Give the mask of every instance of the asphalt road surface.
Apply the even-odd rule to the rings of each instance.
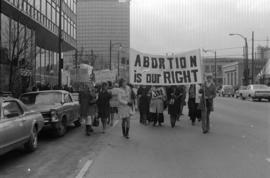
[[[173,130],[169,125],[168,115],[166,120],[164,126],[160,127],[145,126],[138,123],[138,115],[132,120],[130,133],[131,139],[127,140],[121,136],[121,124],[117,123],[115,127],[109,129],[106,134],[101,134],[99,129],[90,137],[85,137],[82,128],[71,128],[68,134],[64,137],[56,139],[45,134],[41,135],[39,148],[35,153],[27,154],[20,150],[13,151],[5,155],[0,157],[0,177],[14,178],[19,177],[31,177],[36,178],[40,177],[65,178],[73,177],[100,178],[270,178],[270,103],[268,102],[254,102],[238,100],[233,98],[217,98],[215,102],[215,110],[211,117],[211,132],[205,136],[201,131],[200,123],[196,123],[193,127],[187,117],[187,109],[184,113],[185,115]]]

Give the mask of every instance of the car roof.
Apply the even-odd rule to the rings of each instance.
[[[21,95],[27,94],[31,94],[44,93],[70,93],[64,90],[42,90],[44,91],[40,91],[28,92]]]

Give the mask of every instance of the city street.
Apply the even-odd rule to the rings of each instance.
[[[58,139],[48,136],[44,133],[41,135],[39,148],[34,154],[26,154],[19,150],[13,151],[5,155],[0,157],[0,177],[6,178],[21,177],[31,177],[35,178],[42,177],[62,178],[83,176],[87,178],[268,178],[270,174],[270,152],[269,148],[270,138],[270,133],[269,129],[270,121],[270,102],[253,102],[240,100],[233,98],[217,98],[215,102],[215,111],[211,117],[212,127],[210,133],[206,135],[202,134],[200,124],[196,122],[196,126],[192,126],[187,118],[187,111],[185,107],[184,115],[173,130],[169,125],[168,114],[165,115],[165,124],[161,127],[144,126],[139,124],[137,114],[131,123],[131,139],[127,140],[121,136],[121,125],[119,121],[115,127],[111,128],[104,134],[100,134],[100,128],[90,137],[84,136],[83,128],[71,128],[67,135]]]

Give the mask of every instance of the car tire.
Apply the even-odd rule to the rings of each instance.
[[[37,149],[38,145],[38,132],[36,127],[34,127],[31,133],[31,135],[28,141],[26,142],[28,143],[25,143],[24,147],[27,152],[33,152]]]
[[[56,135],[59,137],[64,136],[66,134],[67,128],[67,122],[65,118],[63,118],[62,121],[56,124]]]
[[[75,127],[80,127],[81,125],[81,120],[82,119],[78,118],[79,119],[74,122]]]
[[[262,99],[260,98],[258,98],[258,100],[260,103]]]

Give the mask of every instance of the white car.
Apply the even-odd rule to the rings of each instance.
[[[245,93],[247,89],[247,87],[245,86],[240,86],[239,88],[235,93],[235,97],[238,98],[243,98],[243,93]]]
[[[253,100],[257,99],[257,100],[261,101],[261,99],[268,99],[266,100],[270,101],[270,88],[268,86],[260,84],[255,84],[253,85],[248,85],[247,89],[242,93],[243,97],[243,99],[248,98],[252,99]]]

